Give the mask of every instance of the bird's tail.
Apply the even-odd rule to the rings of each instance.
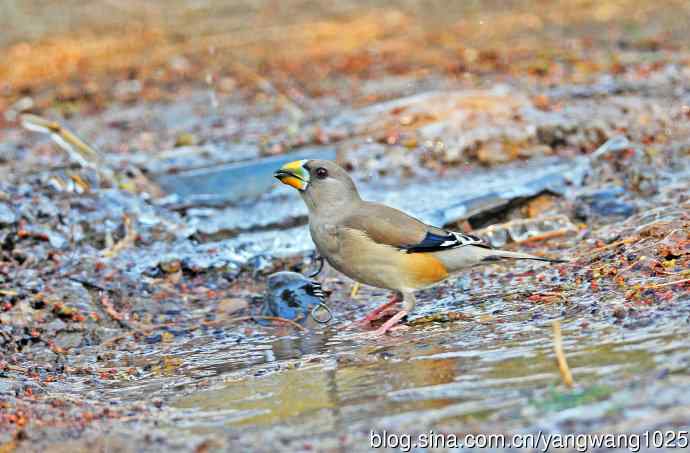
[[[487,262],[498,261],[506,259],[523,259],[541,261],[553,263],[566,263],[568,260],[541,257],[525,253],[490,249],[484,249],[485,251],[482,261]]]
[[[511,260],[522,259],[542,261],[553,263],[563,263],[569,261],[535,256],[527,253],[498,250],[472,245],[462,246],[440,252],[433,254],[441,260],[448,272],[455,272],[464,269],[483,264],[511,259]]]

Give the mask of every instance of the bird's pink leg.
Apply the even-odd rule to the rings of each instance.
[[[380,328],[375,331],[375,335],[383,335],[398,323],[402,318],[408,314],[408,311],[403,309],[397,313],[383,324]]]
[[[394,293],[387,302],[383,304],[376,308],[372,311],[364,318],[357,323],[362,325],[366,325],[377,319],[381,318],[381,313],[393,305],[400,301],[400,296],[396,293]]]

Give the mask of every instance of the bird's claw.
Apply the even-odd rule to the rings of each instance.
[[[401,310],[392,317],[385,322],[380,328],[375,331],[378,337],[385,334],[389,331],[399,328],[404,326],[397,325],[401,319],[405,317],[409,312],[406,310]]]
[[[391,333],[398,332],[409,329],[411,327],[404,325],[399,325],[385,330],[381,328],[373,330],[361,331],[353,334],[350,338],[373,339],[381,338],[386,336]]]
[[[372,331],[373,336],[378,337],[384,336],[389,333],[396,332],[404,331],[410,329],[410,327],[406,325],[397,325],[384,330],[383,325],[381,328],[377,329],[374,331]]]

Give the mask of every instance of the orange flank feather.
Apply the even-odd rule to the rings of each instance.
[[[448,271],[442,262],[437,258],[430,254],[424,253],[412,253],[404,255],[403,265],[404,273],[410,286],[414,288],[420,288],[428,286],[438,282],[444,279],[448,276]]]

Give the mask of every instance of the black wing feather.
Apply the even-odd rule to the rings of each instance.
[[[427,232],[423,241],[417,244],[402,247],[400,248],[408,253],[429,252],[433,252],[471,245],[490,249],[491,247],[487,242],[478,237],[473,235],[454,232],[447,232],[443,235]]]

